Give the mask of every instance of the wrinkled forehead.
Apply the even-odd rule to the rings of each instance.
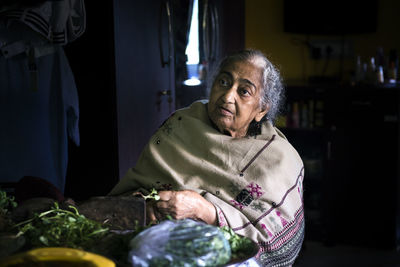
[[[264,70],[266,68],[266,64],[264,60],[262,58],[254,56],[255,57],[247,58],[239,58],[241,57],[235,58],[235,57],[228,59],[221,64],[219,70],[220,73],[223,70],[233,66],[234,65],[251,65],[255,68],[260,70]]]
[[[245,60],[241,60],[235,59],[237,60],[232,60],[228,61],[221,65],[220,69],[218,74],[225,73],[229,73],[238,78],[250,79],[253,83],[257,83],[258,85],[262,85],[263,75],[263,67],[262,63],[258,60],[251,60],[247,59]]]

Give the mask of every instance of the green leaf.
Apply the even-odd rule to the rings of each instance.
[[[74,218],[70,216],[68,218],[69,223],[70,222],[75,222],[78,221]],[[68,226],[69,226],[69,225],[68,224]]]
[[[143,195],[143,197],[145,200],[149,199],[153,199],[157,201],[160,200],[160,196],[158,194],[157,190],[154,188],[153,187],[150,193],[151,194],[145,195]]]
[[[39,239],[44,245],[49,246],[48,239],[44,236],[40,236]]]
[[[18,227],[19,235],[23,235],[30,241],[32,246],[35,247],[43,246],[44,243],[47,246],[64,246],[76,248],[90,249],[94,243],[108,232],[108,228],[103,227],[100,223],[90,220],[79,214],[78,210],[75,208],[71,208],[73,211],[60,209],[57,203],[55,202],[52,208],[39,214],[35,214],[33,218],[15,225],[14,227]]]

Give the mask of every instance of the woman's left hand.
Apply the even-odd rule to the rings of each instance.
[[[160,200],[155,203],[155,213],[159,220],[163,219],[165,216],[169,215],[175,219],[181,219],[190,218],[203,221],[209,224],[215,225],[217,221],[216,210],[213,204],[206,200],[198,193],[194,191],[188,190],[181,191],[159,191]]]

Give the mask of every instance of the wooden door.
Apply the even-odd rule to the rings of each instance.
[[[116,68],[118,142],[119,174],[121,178],[129,168],[134,166],[143,148],[151,136],[174,109],[175,105],[173,45],[172,10],[169,2],[164,0],[140,1],[125,1],[114,1],[115,64]]]

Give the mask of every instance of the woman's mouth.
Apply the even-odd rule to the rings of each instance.
[[[219,108],[219,112],[223,115],[225,115],[229,116],[233,115],[233,112],[226,108],[220,106]]]

